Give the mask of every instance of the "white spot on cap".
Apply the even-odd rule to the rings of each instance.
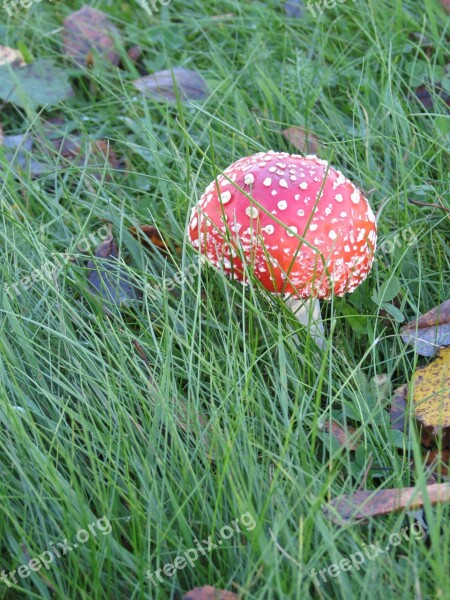
[[[269,234],[273,234],[274,232],[274,226],[272,225],[266,225],[263,229],[265,232]]]
[[[287,202],[284,200],[282,200],[277,203],[278,208],[281,210],[285,210],[287,207]]]
[[[365,236],[366,231],[363,227],[362,229],[361,227],[360,232],[357,238],[357,242],[359,242],[363,240]]]
[[[316,224],[310,224],[309,229],[312,231],[314,231],[318,229],[318,225]]]
[[[308,189],[308,184],[305,182],[301,182],[303,183],[300,183],[299,187],[304,190]]]
[[[269,168],[269,172],[274,173],[277,171],[277,167],[273,166]]]
[[[348,253],[349,251],[350,253],[350,247],[349,245],[345,245],[344,247],[344,251]]]
[[[285,179],[280,179],[279,184],[280,186],[284,188],[288,188],[288,185]]]
[[[258,216],[259,212],[257,207],[253,206],[249,206],[248,208],[247,206],[245,213],[246,211],[247,216],[252,217],[250,218],[255,218]]]
[[[338,194],[335,196],[335,200],[340,203],[341,202],[343,202],[343,198],[342,194]]]
[[[303,217],[305,213],[304,210],[301,209],[297,211],[297,215],[302,217],[302,215]]]
[[[228,203],[231,199],[232,196],[230,191],[224,191],[226,192],[222,192],[220,196],[221,203],[224,204]]]
[[[274,196],[277,195],[277,191],[275,190],[274,190],[270,193]]]
[[[351,199],[354,204],[358,204],[361,196],[359,191],[357,190],[355,190],[351,195]]]
[[[334,183],[333,184],[333,189],[335,189],[341,185],[346,182],[346,180],[345,176],[338,172],[338,177]]]
[[[197,217],[194,217],[191,222],[191,229],[195,229],[197,227],[198,221]]]
[[[291,175],[290,178],[291,181],[296,181],[297,179],[298,178],[294,175]]]
[[[249,173],[244,176],[244,180],[245,184],[249,185],[253,184],[255,179],[253,174],[251,173]]]
[[[340,213],[340,217],[345,218],[348,216],[347,212],[343,211]]]
[[[296,235],[297,233],[297,227],[293,226],[287,230],[287,234],[289,237],[293,237],[295,233]]]
[[[264,179],[263,184],[265,186],[269,188],[272,183],[272,179],[269,177],[268,177]]]
[[[324,211],[325,216],[327,216],[331,214],[332,210],[330,207],[326,207]]]
[[[337,235],[335,231],[334,230],[330,230],[329,235],[330,239],[334,240],[335,238],[336,240]]]

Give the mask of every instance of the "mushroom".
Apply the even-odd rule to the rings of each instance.
[[[287,304],[302,324],[309,326],[313,338],[321,348],[324,342],[319,300],[343,295],[354,290],[367,277],[372,265],[377,237],[376,221],[368,202],[360,191],[341,173],[314,155],[305,156],[269,151],[242,158],[230,166],[209,185],[192,212],[188,227],[188,240],[209,262],[233,278],[247,284],[250,271],[269,292],[284,295]]]

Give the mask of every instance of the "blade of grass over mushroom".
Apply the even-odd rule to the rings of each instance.
[[[401,328],[401,336],[404,342],[414,346],[418,354],[429,357],[434,355],[440,347],[450,345],[450,299],[437,306],[417,319],[408,323]]]
[[[99,245],[95,252],[95,259],[89,261],[87,267],[89,271],[88,278],[91,289],[103,297],[107,304],[107,308],[128,305],[133,301],[137,300],[140,296],[139,292],[131,278],[124,269],[119,260],[119,254],[116,242],[112,238]]]
[[[63,33],[65,54],[70,57],[79,68],[89,65],[93,62],[96,53],[101,60],[105,60],[114,65],[118,65],[120,57],[115,48],[115,40],[119,38],[119,31],[111,22],[108,16],[103,12],[86,5],[79,10],[70,14],[64,21],[64,29]]]
[[[207,99],[209,94],[206,82],[200,73],[181,67],[177,67],[172,70],[159,71],[135,80],[133,84],[137,89],[145,95],[149,95],[159,100],[176,101],[178,89],[182,101],[197,100],[203,100]]]
[[[386,489],[375,491],[361,491],[335,498],[323,509],[325,515],[336,523],[350,522],[400,511],[401,510],[408,510],[426,505],[429,501],[431,505],[450,502],[450,483],[426,485],[426,494],[414,487],[406,488]]]
[[[0,99],[26,109],[36,109],[41,106],[48,106],[55,105],[72,97],[73,93],[67,71],[55,65],[54,61],[49,59],[40,59],[29,65],[14,68],[10,65],[0,66]]]

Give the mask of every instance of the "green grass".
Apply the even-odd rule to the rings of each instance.
[[[110,535],[99,535],[10,589],[0,580],[0,598],[162,598],[179,598],[192,587],[208,584],[242,593],[247,599],[360,598],[448,598],[449,547],[448,506],[425,506],[428,540],[405,542],[376,559],[317,586],[310,575],[373,543],[385,548],[389,535],[411,525],[412,516],[402,512],[343,527],[332,524],[321,509],[332,497],[362,488],[374,490],[413,485],[422,491],[428,478],[415,428],[406,438],[392,434],[388,413],[392,390],[409,380],[416,365],[424,363],[398,336],[401,323],[383,313],[373,297],[390,280],[401,282],[397,306],[407,321],[450,297],[449,219],[445,212],[411,205],[409,199],[448,204],[448,121],[445,103],[437,97],[428,112],[414,100],[414,90],[422,81],[437,83],[448,60],[449,22],[437,0],[346,1],[315,20],[307,10],[301,20],[288,19],[277,1],[175,0],[151,19],[136,3],[96,2],[92,5],[107,12],[122,32],[124,49],[139,44],[148,72],[180,65],[200,71],[209,83],[208,101],[179,106],[139,99],[129,82],[139,75],[131,63],[121,71],[101,63],[81,77],[72,71],[76,96],[64,105],[34,113],[3,104],[0,117],[6,134],[42,133],[42,119],[57,116],[91,139],[106,139],[125,162],[125,173],[106,164],[77,166],[53,155],[51,176],[31,179],[25,170],[16,179],[0,164],[0,221],[1,285],[13,285],[61,251],[80,255],[76,243],[110,221],[127,270],[144,294],[143,301],[110,319],[87,289],[83,257],[18,293],[0,293],[0,569],[9,572],[49,549],[50,542],[74,540],[76,532],[105,515],[113,527]],[[183,238],[190,210],[214,175],[239,157],[265,149],[295,151],[279,133],[293,124],[306,128],[323,141],[320,152],[367,192],[379,218],[379,245],[410,227],[418,239],[412,245],[400,239],[392,253],[380,252],[368,279],[354,294],[321,306],[328,334],[326,352],[320,353],[283,304],[256,287],[242,287],[206,265],[169,293],[163,284],[198,260]],[[8,20],[1,9],[0,44],[26,49],[30,58],[52,58],[64,67],[61,21],[82,2],[40,3]],[[209,536],[218,541],[221,528],[248,511],[257,523],[154,587],[145,577]],[[127,230],[137,223],[155,224],[174,247],[169,257],[144,249]],[[321,425],[330,416],[357,427],[363,441],[356,454],[339,448]],[[386,374],[388,384],[376,387],[373,377]]]

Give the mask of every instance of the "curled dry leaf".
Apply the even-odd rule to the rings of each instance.
[[[161,235],[158,230],[155,226],[147,225],[140,225],[137,227],[132,227],[129,229],[130,233],[144,245],[149,248],[156,246],[160,250],[166,253],[169,252],[169,246]],[[176,251],[178,254],[181,253],[181,248],[176,247]]]
[[[188,592],[183,596],[183,600],[238,600],[238,596],[234,593],[225,590],[217,589],[211,586],[204,586],[202,587],[198,587]]]
[[[114,49],[115,45],[115,41],[119,35],[117,28],[113,25],[106,14],[89,6],[83,6],[81,9],[69,15],[64,21],[64,45],[66,54],[80,67],[92,64],[95,54],[99,54],[102,60],[106,60],[116,66],[119,62],[119,56]]]
[[[177,90],[182,101],[195,100],[205,100],[208,96],[208,90],[207,85],[200,73],[180,67],[170,70],[160,71],[137,79],[132,83],[139,91],[146,95],[150,95],[156,98],[171,101],[175,101],[177,97]]]
[[[437,357],[431,363],[415,372],[413,381],[414,391],[414,410],[416,418],[423,428],[433,436],[438,437],[442,431],[442,443],[444,448],[450,447],[450,346],[440,350]]]
[[[442,502],[450,502],[450,483],[434,484],[425,486],[427,491],[425,495],[419,490],[413,487],[409,488],[400,488],[372,491],[359,491],[353,494],[341,496],[333,499],[329,505],[323,509],[326,516],[339,525],[346,522],[382,515],[406,509],[410,510],[415,507],[422,507],[426,502],[428,497],[432,505]]]
[[[315,135],[303,128],[299,127],[291,127],[280,132],[292,145],[303,153],[308,154],[308,153],[317,154],[319,147],[319,142]]]
[[[19,50],[3,46],[0,45],[0,66],[3,65],[9,64],[14,66],[19,67],[25,66],[25,61],[22,54]]]
[[[326,431],[331,433],[335,439],[336,439],[340,446],[345,448],[351,451],[355,451],[358,445],[358,441],[359,441],[355,435],[356,431],[353,427],[349,426],[345,428],[339,424],[335,421],[330,419],[325,422],[324,426]]]
[[[411,321],[401,328],[400,333],[404,342],[414,345],[418,354],[425,356],[433,356],[439,347],[450,345],[450,299],[449,299],[420,317],[419,319]]]
[[[6,65],[0,66],[0,99],[14,104],[22,108],[36,109],[41,106],[56,105],[72,96],[73,92],[69,82],[68,73],[62,69],[55,66],[54,61],[47,59],[42,59],[26,66]]]

